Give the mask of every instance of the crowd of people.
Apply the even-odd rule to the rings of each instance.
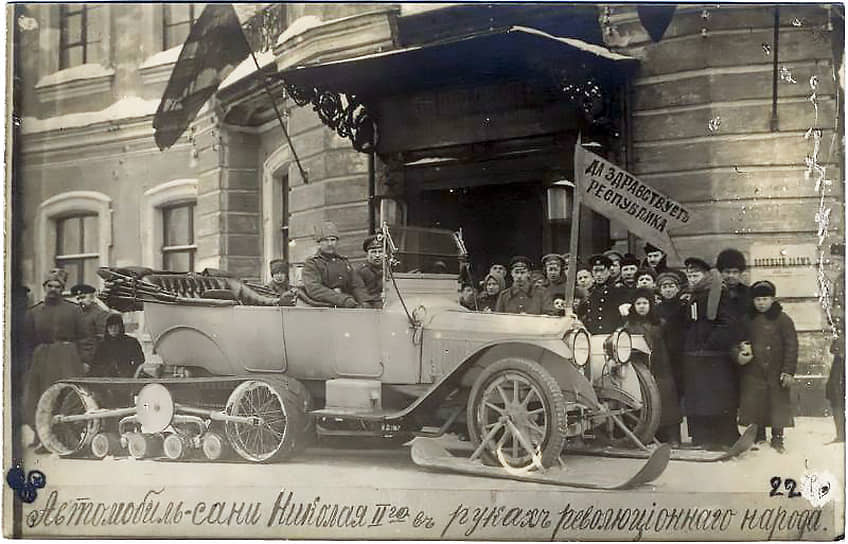
[[[22,331],[25,352],[22,358],[28,361],[24,379],[22,419],[23,427],[21,432],[24,445],[38,448],[38,441],[34,431],[34,426],[38,401],[44,391],[56,381],[79,376],[112,377],[132,377],[145,359],[141,346],[136,338],[126,335],[122,315],[104,309],[98,304],[95,287],[85,284],[78,284],[70,288],[70,296],[76,303],[66,299],[64,293],[68,275],[64,269],[58,268],[50,271],[43,282],[44,299],[26,311]]]
[[[591,334],[608,334],[622,326],[633,334],[643,334],[651,350],[650,367],[659,388],[662,410],[657,439],[676,445],[682,444],[681,423],[685,415],[691,444],[709,449],[730,448],[739,437],[738,425],[758,424],[758,441],[766,441],[766,427],[771,427],[771,447],[780,452],[785,451],[783,429],[794,425],[790,394],[798,359],[798,341],[793,321],[782,309],[773,283],[760,280],[749,287],[741,280],[747,264],[744,255],[734,248],[721,251],[714,266],[699,257],[685,258],[683,270],[670,269],[664,251],[648,243],[644,248],[647,257],[641,261],[633,255],[610,250],[578,264],[572,309]],[[509,276],[503,264],[493,264],[479,286],[463,283],[460,293],[460,304],[473,311],[565,315],[565,287],[568,255],[550,254],[544,256],[537,271],[528,257],[516,256],[509,263]]]

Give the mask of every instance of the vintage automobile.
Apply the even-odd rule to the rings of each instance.
[[[52,385],[39,400],[36,427],[44,446],[58,455],[125,455],[178,459],[201,450],[208,460],[218,460],[230,450],[251,463],[286,460],[318,436],[370,436],[404,442],[414,435],[438,436],[462,423],[463,412],[467,433],[479,457],[521,468],[537,462],[546,467],[556,463],[568,442],[637,443],[649,440],[656,428],[659,408],[656,385],[644,362],[630,359],[636,351],[648,352],[643,340],[622,330],[592,338],[573,314],[562,317],[473,312],[457,304],[457,286],[467,257],[461,234],[441,230],[383,225],[381,236],[385,251],[383,300],[380,308],[350,309],[321,306],[302,292],[296,307],[279,306],[258,288],[221,276],[101,268],[107,287],[102,298],[115,308],[143,307],[146,327],[165,365],[146,378],[73,378]]]

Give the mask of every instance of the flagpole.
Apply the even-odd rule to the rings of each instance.
[[[578,132],[573,155],[574,172],[572,202],[572,212],[570,234],[568,266],[566,278],[566,290],[565,297],[566,311],[571,311],[574,299],[577,267],[577,256],[579,240],[580,207],[581,197],[579,178],[582,174],[581,134]]]
[[[288,144],[304,184],[308,184],[308,178],[307,174],[303,168],[292,142],[274,98],[269,88],[261,68],[251,46],[245,36],[245,41],[250,52],[250,55],[254,62],[257,71],[260,75],[262,82],[263,88],[268,96],[277,118]]]

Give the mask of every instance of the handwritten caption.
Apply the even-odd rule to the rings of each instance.
[[[193,501],[168,500],[165,488],[149,490],[136,501],[100,502],[84,497],[61,500],[59,490],[51,490],[42,507],[26,513],[25,522],[30,529],[71,527],[176,526],[254,527],[273,530],[286,528],[311,529],[322,535],[331,536],[335,530],[359,530],[360,536],[382,527],[402,527],[404,533],[442,538],[480,538],[517,530],[540,539],[559,540],[572,539],[575,534],[625,534],[636,539],[651,538],[655,535],[672,533],[699,534],[726,534],[755,533],[772,537],[801,532],[806,534],[825,529],[820,508],[792,508],[781,505],[765,508],[699,507],[667,507],[653,502],[648,506],[633,507],[581,505],[570,502],[551,508],[503,504],[484,505],[459,503],[435,514],[424,508],[394,503],[339,503],[316,496],[304,500],[291,490],[281,490],[272,501]]]

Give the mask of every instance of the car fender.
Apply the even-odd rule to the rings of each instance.
[[[461,374],[460,384],[470,388],[485,367],[499,360],[512,357],[530,359],[542,365],[554,378],[560,386],[566,399],[571,402],[579,402],[595,408],[598,404],[597,397],[591,383],[571,361],[571,352],[562,341],[552,342],[548,341],[536,342],[524,339],[513,341],[502,341],[482,347],[468,357],[452,374]]]

